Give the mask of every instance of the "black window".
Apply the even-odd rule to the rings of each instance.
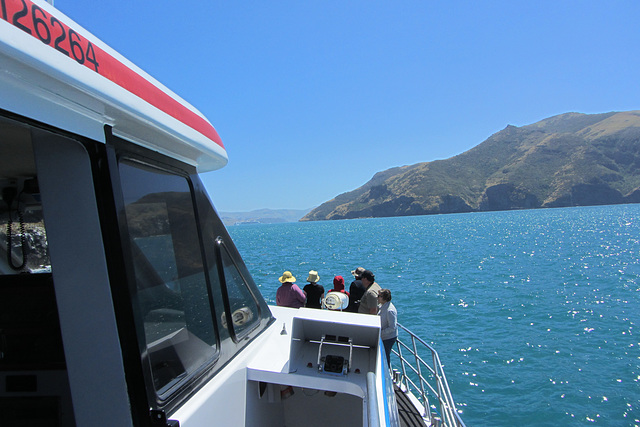
[[[117,169],[114,179],[115,199],[119,214],[118,221],[123,246],[120,253],[123,257],[127,286],[116,291],[130,300],[131,305],[121,310],[120,322],[124,331],[130,331],[131,320],[135,325],[135,336],[128,336],[128,345],[137,345],[149,407],[170,412],[190,396],[193,391],[208,381],[247,345],[273,322],[270,311],[210,201],[201,182],[192,166],[114,139],[112,163]],[[131,316],[124,314],[132,308]]]
[[[191,189],[187,178],[135,162],[125,160],[120,162],[119,170],[125,206],[126,219],[136,283],[136,292],[134,307],[143,322],[146,349],[156,391],[162,396],[174,385],[214,359],[217,352],[217,338],[210,301],[209,291],[205,275]]]
[[[236,339],[241,339],[259,324],[260,318],[259,306],[245,279],[230,255],[228,250],[222,238],[218,238],[216,241],[217,248],[220,254],[224,280],[229,303],[229,310],[231,314],[232,334]],[[223,316],[222,323],[224,327],[228,329],[228,322],[225,315]]]

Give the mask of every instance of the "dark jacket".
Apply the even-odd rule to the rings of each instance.
[[[364,294],[366,290],[360,279],[357,279],[352,282],[349,289],[349,304],[345,311],[352,312],[357,312],[360,304],[360,300]]]

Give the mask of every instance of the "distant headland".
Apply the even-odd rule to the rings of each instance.
[[[247,212],[220,212],[220,216],[223,222],[226,226],[235,225],[261,224],[293,222],[297,222],[313,209],[310,208],[308,209],[299,210],[291,209],[260,209]]]
[[[640,203],[640,111],[595,114],[565,113],[522,127],[508,126],[472,149],[448,159],[392,168],[375,174],[371,180],[358,189],[342,194],[312,210],[302,217],[301,221],[420,215],[488,211],[633,203]]]

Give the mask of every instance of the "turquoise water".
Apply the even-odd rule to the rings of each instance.
[[[391,289],[400,322],[434,346],[439,353],[455,399],[467,426],[560,426],[599,425],[622,426],[640,425],[640,337],[634,327],[640,320],[640,205],[610,206],[302,223],[233,226],[228,229],[267,301],[274,303],[280,273],[290,269],[303,285],[310,269],[318,270],[325,288],[330,289],[332,277],[339,274],[350,280],[350,271],[360,265],[373,271],[380,286]]]

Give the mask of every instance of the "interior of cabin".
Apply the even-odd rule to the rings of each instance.
[[[30,126],[0,116],[0,425],[17,425],[26,427],[47,426],[67,426],[75,424],[60,328],[60,324],[52,277],[33,152]]]

